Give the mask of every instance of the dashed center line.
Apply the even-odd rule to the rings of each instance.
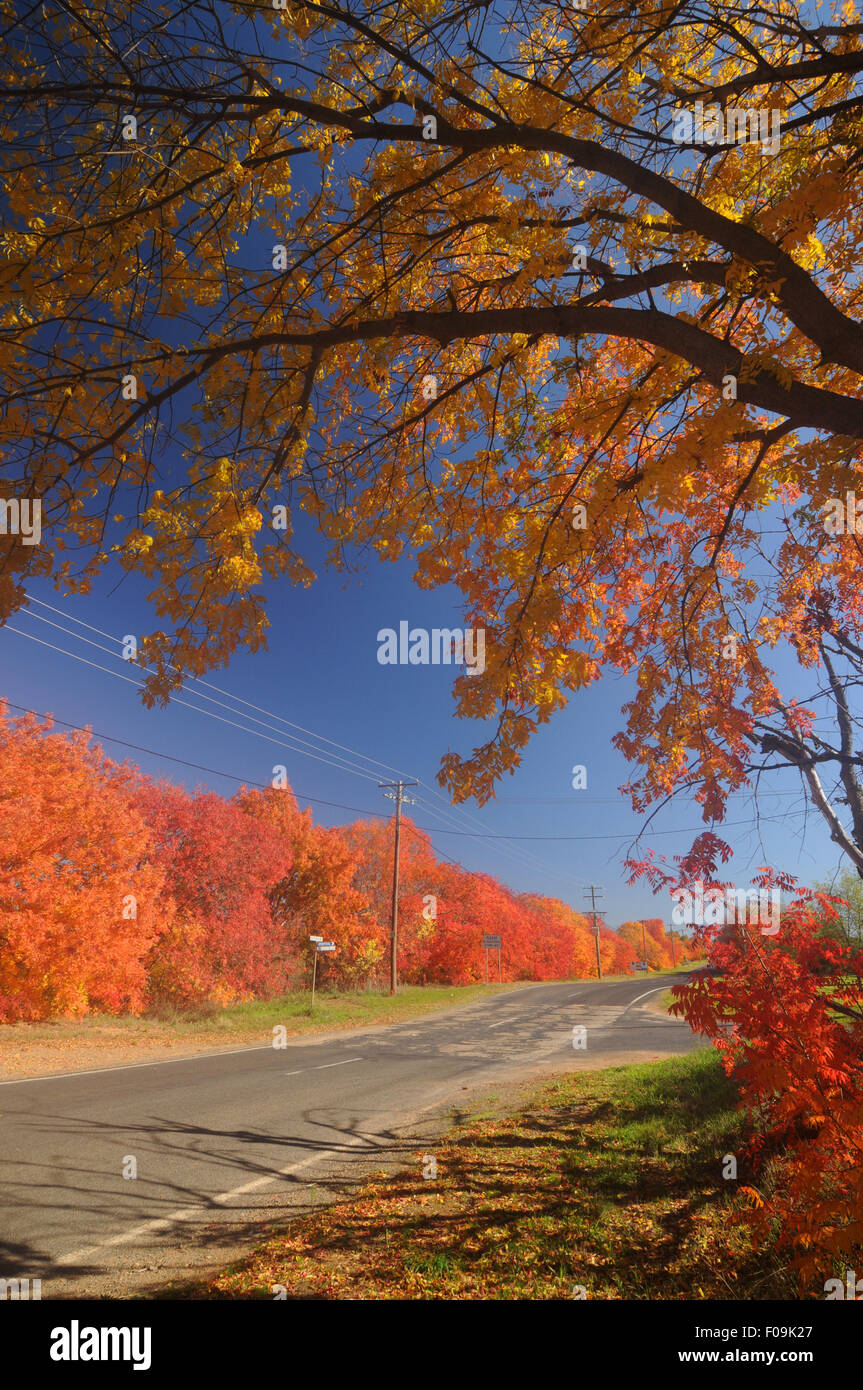
[[[321,1064],[313,1067],[294,1070],[283,1073],[283,1075],[294,1075],[301,1074],[309,1070],[325,1069],[357,1062],[364,1060],[362,1057],[355,1057],[336,1062],[325,1064]]]

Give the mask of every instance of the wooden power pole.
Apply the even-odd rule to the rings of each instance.
[[[396,995],[397,990],[397,941],[398,919],[399,863],[401,818],[402,802],[411,804],[411,799],[403,797],[404,786],[418,786],[418,781],[407,782],[400,779],[396,782],[377,784],[382,788],[395,788],[393,792],[385,791],[384,795],[389,799],[395,800],[396,806],[391,923],[390,960],[390,996]]]
[[[593,925],[595,940],[597,971],[597,975],[598,979],[602,979],[601,963],[599,939],[599,925],[597,919],[599,915],[603,915],[603,910],[596,909],[596,896],[598,892],[601,897],[603,890],[596,885],[591,884],[588,890],[591,898]]]

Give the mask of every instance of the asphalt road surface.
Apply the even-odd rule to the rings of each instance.
[[[641,978],[616,982],[575,982],[529,986],[482,1002],[400,1025],[379,1027],[236,1051],[0,1084],[0,1277],[42,1278],[42,1297],[128,1296],[233,1260],[264,1238],[269,1224],[344,1194],[362,1174],[421,1162],[423,1150],[475,1098],[508,1081],[680,1054],[705,1044],[684,1023],[651,1010],[650,1001],[681,976]],[[586,1049],[573,1048],[573,1027],[586,1027]]]

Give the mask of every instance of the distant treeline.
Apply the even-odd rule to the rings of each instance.
[[[0,1021],[29,1020],[94,1012],[139,1013],[155,1006],[229,1002],[276,995],[308,982],[310,934],[336,941],[337,951],[319,962],[320,985],[347,989],[384,979],[388,959],[393,823],[360,821],[334,830],[316,826],[289,789],[241,790],[231,798],[151,780],[130,764],[113,762],[85,733],[59,734],[32,716],[10,719],[0,703],[0,836]],[[504,980],[586,977],[596,972],[594,936],[587,917],[554,898],[514,893],[495,879],[436,859],[428,835],[404,820],[401,855],[399,972],[405,983],[469,983],[484,979],[483,932],[501,935]],[[599,936],[603,972],[621,972],[642,954],[641,923],[625,923],[619,934],[601,925]],[[671,945],[660,920],[645,922],[649,964],[671,964]]]

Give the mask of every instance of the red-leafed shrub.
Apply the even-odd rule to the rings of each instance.
[[[160,934],[171,927],[172,906],[165,896],[165,874],[154,853],[154,835],[142,816],[126,770],[104,757],[99,747],[89,747],[87,734],[57,735],[30,715],[10,721],[0,705],[0,919],[0,1021],[82,1015],[93,1009],[114,1013],[141,1011],[147,996],[147,958]]]
[[[282,878],[290,865],[290,845],[275,829],[244,813],[240,806],[212,793],[190,794],[174,785],[141,782],[137,786],[137,799],[152,834],[173,906],[171,926],[156,944],[150,958],[150,988],[153,1001],[186,1004],[205,1000],[220,1003],[257,996],[266,997],[285,989],[283,934],[270,909],[269,890]]]
[[[674,987],[674,1010],[715,1041],[727,1071],[735,1076],[757,1132],[752,1148],[756,1177],[744,1190],[752,1206],[748,1216],[756,1243],[777,1235],[798,1268],[804,1286],[844,1266],[861,1268],[863,1242],[863,951],[817,934],[824,916],[825,898],[818,894],[785,910],[776,936],[765,935],[758,926],[732,924],[709,930],[710,965],[723,973],[695,973],[688,984]],[[762,1182],[767,1155],[775,1172],[770,1182]]]

